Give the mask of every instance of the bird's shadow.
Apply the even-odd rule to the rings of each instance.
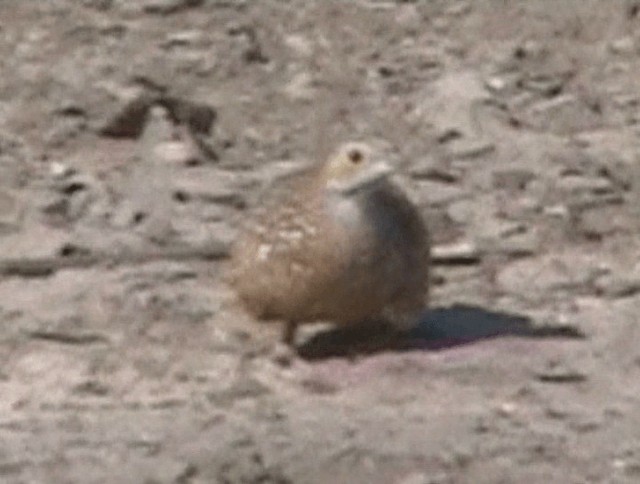
[[[318,360],[333,357],[354,357],[391,350],[400,351],[418,350],[439,351],[454,347],[473,343],[482,340],[504,336],[516,336],[526,338],[550,338],[585,339],[585,335],[577,327],[566,325],[534,325],[530,319],[521,315],[490,311],[480,307],[463,305],[456,305],[451,307],[428,310],[422,317],[418,326],[405,334],[390,330],[388,325],[381,323],[370,323],[353,326],[336,328],[315,334],[298,346],[298,356],[308,360]]]

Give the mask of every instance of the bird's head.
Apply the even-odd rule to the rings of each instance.
[[[351,195],[373,187],[392,173],[391,167],[384,161],[379,159],[372,148],[363,143],[349,142],[341,145],[338,149],[329,159],[323,168],[327,189],[346,195]]]

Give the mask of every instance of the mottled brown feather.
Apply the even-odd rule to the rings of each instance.
[[[334,181],[347,182],[367,174],[367,170],[373,170],[370,152],[365,150],[366,159],[344,157],[347,149],[360,145],[351,143],[343,146],[335,157],[323,164],[280,180],[258,203],[248,217],[232,250],[230,273],[230,281],[242,303],[256,318],[264,320],[282,320],[298,324],[323,320],[341,324],[349,324],[390,314],[396,319],[415,319],[425,305],[428,291],[429,237],[421,215],[400,188],[385,177],[352,193],[338,193],[329,188]],[[359,165],[345,170],[341,164],[351,160]]]

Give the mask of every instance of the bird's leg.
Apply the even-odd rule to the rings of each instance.
[[[297,322],[289,320],[285,323],[282,335],[282,342],[290,347],[294,346],[297,327]]]
[[[284,326],[281,339],[274,347],[273,359],[282,366],[290,366],[295,356],[295,347],[294,345],[297,326],[297,322],[293,321],[287,321]]]

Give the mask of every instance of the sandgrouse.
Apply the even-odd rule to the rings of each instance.
[[[389,165],[377,159],[373,150],[366,144],[351,142],[344,144],[325,162],[281,179],[269,190],[247,218],[232,249],[230,264],[229,281],[246,309],[259,320],[284,322],[283,341],[288,345],[294,345],[297,324],[326,321],[341,325],[382,319],[399,328],[406,329],[417,322],[428,298],[429,236],[421,215],[405,194],[389,177],[392,171]]]

